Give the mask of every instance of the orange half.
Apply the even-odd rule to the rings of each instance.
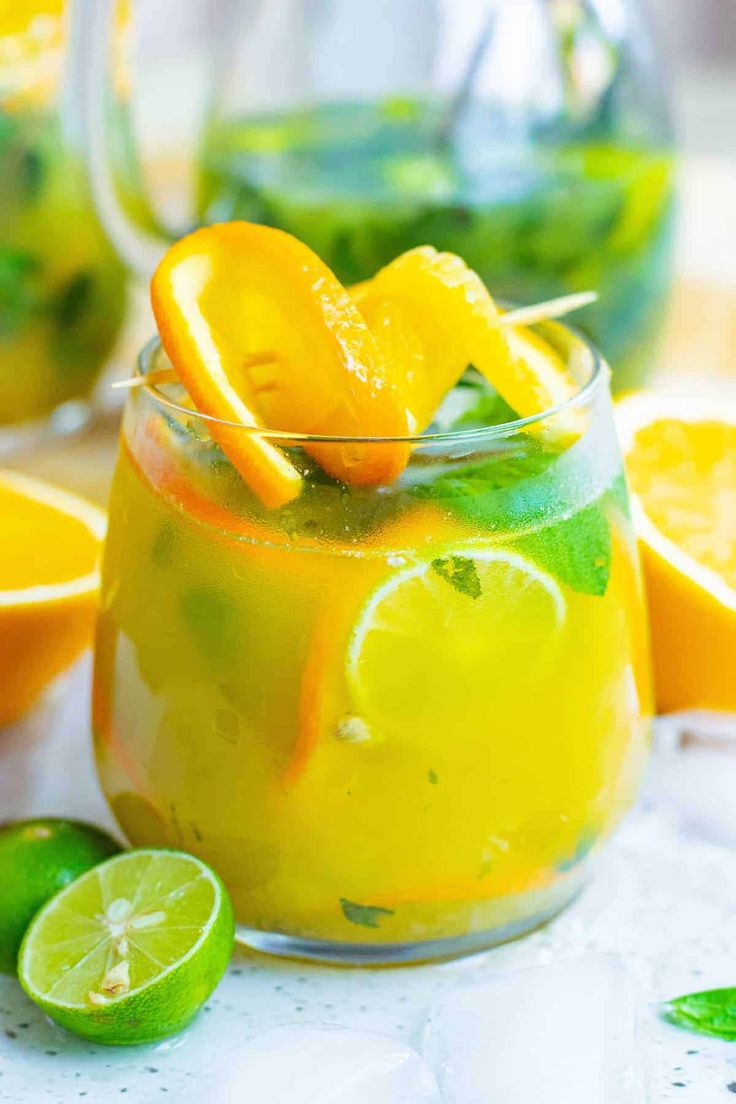
[[[105,525],[105,513],[74,495],[43,482],[4,470],[0,475],[0,516],[2,520],[2,539],[0,543],[0,727],[13,722],[32,706],[50,681],[73,662],[91,640],[97,604],[98,562]]]
[[[707,387],[700,394],[659,391],[635,393],[616,403],[616,419],[624,451],[644,571],[651,626],[657,706],[663,711],[699,708],[736,712],[736,458],[736,389],[710,392]]]

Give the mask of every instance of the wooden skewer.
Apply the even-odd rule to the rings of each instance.
[[[501,315],[504,325],[521,326],[528,326],[562,317],[597,301],[599,297],[596,291],[588,291],[563,296],[534,305],[518,308]]]
[[[147,374],[112,382],[110,385],[112,389],[133,389],[145,385],[177,382],[178,378],[173,368],[155,369]],[[277,352],[268,350],[260,353],[251,354],[244,358],[243,367],[248,368],[275,363],[279,360]]]
[[[501,321],[506,326],[528,326],[562,317],[597,301],[599,297],[595,290],[558,297],[538,304],[519,308],[502,314]],[[145,385],[176,382],[177,376],[173,369],[157,369],[146,374],[114,382],[110,385],[112,389],[134,389]],[[277,362],[279,358],[277,353],[271,350],[249,355],[244,362],[244,367],[253,367]]]
[[[111,390],[123,389],[130,390],[145,385],[174,382],[178,379],[173,369],[156,369],[143,375],[115,381],[110,384]]]

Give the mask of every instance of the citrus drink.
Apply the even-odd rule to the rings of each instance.
[[[139,388],[129,401],[113,490],[97,645],[93,714],[99,772],[116,818],[134,845],[183,847],[213,865],[229,888],[238,923],[256,945],[342,959],[409,960],[492,943],[527,930],[559,909],[578,890],[590,857],[632,799],[646,747],[649,697],[644,618],[625,486],[611,421],[605,374],[588,347],[557,325],[543,328],[566,361],[576,355],[592,378],[576,399],[578,436],[555,432],[563,413],[532,422],[489,426],[489,410],[501,400],[470,370],[444,404],[428,436],[415,439],[405,471],[389,485],[358,487],[332,478],[294,438],[274,438],[303,480],[300,496],[275,508],[252,493],[179,387]],[[143,367],[161,365],[161,353],[152,345]],[[350,441],[320,445],[347,455]]]
[[[76,105],[67,62],[69,12],[63,0],[25,0],[4,7],[0,13],[0,56],[3,62],[0,83],[0,175],[4,184],[0,204],[0,426],[43,419],[67,400],[87,400],[122,325],[126,303],[125,274],[94,212],[77,133]]]

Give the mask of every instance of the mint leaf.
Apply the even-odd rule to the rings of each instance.
[[[511,449],[438,475],[434,480],[412,487],[411,494],[436,501],[482,531],[490,532],[507,530],[523,525],[526,530],[542,523],[540,527],[514,542],[514,546],[562,583],[581,593],[597,596],[605,595],[611,570],[612,549],[610,529],[602,498],[564,520],[542,524],[554,506],[555,484],[548,478],[539,478],[560,454],[532,441],[524,441],[524,451]],[[625,502],[625,486],[619,477],[610,490],[616,501]]]
[[[442,470],[430,481],[416,484],[408,490],[415,497],[437,501],[471,523],[488,530],[505,528],[521,515],[542,515],[549,506],[549,488],[535,488],[534,478],[546,470],[558,456],[558,452],[547,450],[531,441],[525,441],[522,447],[505,448],[495,454],[450,470]],[[504,490],[510,492],[508,497],[501,495]]]
[[[38,281],[41,265],[34,255],[10,246],[0,248],[0,337],[11,338],[25,325],[31,322],[41,306],[41,298]]]
[[[188,590],[181,598],[181,613],[192,640],[204,658],[218,671],[230,663],[238,653],[240,642],[240,627],[235,606],[229,597],[215,586],[204,584]]]
[[[481,597],[482,589],[475,562],[467,557],[455,555],[433,560],[431,564],[434,571],[457,590],[473,599]]]
[[[684,995],[674,999],[666,1005],[663,1014],[665,1019],[676,1026],[698,1033],[716,1037],[729,1041],[736,1041],[736,988],[722,988]]]
[[[630,502],[628,486],[625,472],[622,468],[612,482],[607,492],[611,502],[619,509],[626,518],[631,518]]]
[[[62,329],[67,329],[77,325],[91,306],[94,289],[95,278],[91,272],[83,270],[74,274],[61,288],[56,297],[53,314],[56,325]]]
[[[370,928],[379,928],[383,916],[394,916],[394,910],[381,907],[356,903],[344,898],[340,898],[340,903],[343,914],[350,923]]]
[[[431,768],[428,773],[428,779],[429,783],[435,785],[439,783],[439,778],[436,772]]]
[[[20,176],[25,197],[28,201],[32,202],[37,199],[43,188],[46,176],[46,167],[44,159],[39,151],[32,147],[27,147],[22,153],[19,166]]]
[[[515,542],[515,547],[561,582],[577,592],[597,596],[605,595],[610,576],[612,555],[612,545],[610,527],[602,505],[597,501],[569,518],[532,533]]]
[[[171,563],[175,547],[177,543],[176,531],[169,521],[164,521],[153,539],[150,550],[150,557],[152,562],[157,566],[165,566]]]
[[[466,427],[470,428],[494,425],[516,420],[518,415],[500,395],[495,392],[488,391],[480,394],[476,402],[470,406],[457,418],[453,422],[450,428],[454,430]]]

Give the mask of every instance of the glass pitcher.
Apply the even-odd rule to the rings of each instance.
[[[198,223],[241,218],[277,225],[309,243],[346,283],[364,280],[403,250],[422,243],[457,252],[480,273],[495,294],[523,303],[594,288],[601,298],[578,319],[609,357],[619,389],[639,382],[652,356],[669,282],[673,201],[673,148],[665,84],[650,30],[638,0],[373,0],[244,0],[209,5],[211,85],[196,157],[197,195],[189,226],[170,229],[173,236]],[[88,147],[95,193],[107,229],[130,264],[149,274],[165,243],[133,226],[121,207],[107,164],[101,94],[113,0],[77,0],[84,46],[79,63],[86,69]]]
[[[56,428],[73,429],[85,416],[86,402],[119,330],[125,310],[125,271],[99,224],[86,183],[78,121],[70,88],[71,73],[66,63],[67,29],[64,0],[19,0],[0,9],[0,325],[0,451],[7,451],[28,440],[53,414]]]

